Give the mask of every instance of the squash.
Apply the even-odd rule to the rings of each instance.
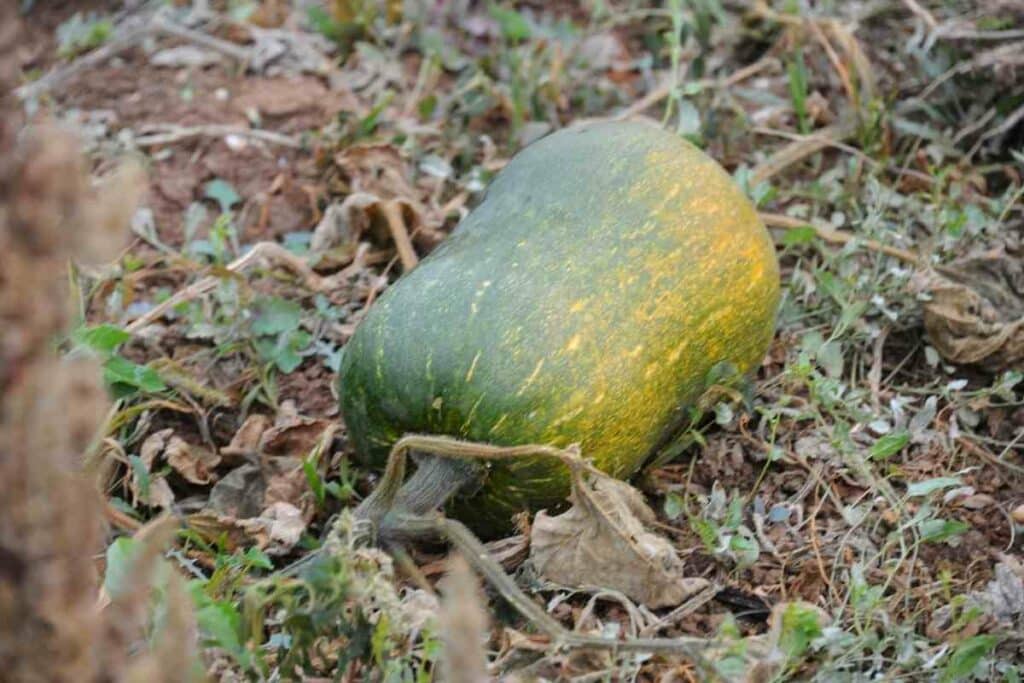
[[[379,465],[398,438],[407,433],[435,434],[500,445],[539,443],[562,447],[576,442],[596,467],[621,479],[633,475],[678,424],[681,413],[700,396],[712,366],[726,361],[745,373],[759,364],[772,337],[779,298],[779,270],[773,244],[753,205],[714,160],[680,137],[643,123],[618,122],[587,125],[556,132],[525,148],[495,177],[483,200],[433,253],[392,285],[366,313],[344,351],[340,372],[341,411],[357,453]],[[448,512],[486,535],[508,528],[514,513],[562,504],[570,488],[566,466],[549,459],[529,457],[490,465],[471,495],[456,496]]]

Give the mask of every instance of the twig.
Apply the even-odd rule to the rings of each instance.
[[[776,59],[772,57],[765,57],[736,71],[723,79],[702,79],[696,83],[702,87],[710,87],[723,88],[732,86],[755,75],[776,63]],[[671,76],[666,78],[662,84],[649,92],[640,99],[614,116],[613,120],[626,120],[641,113],[667,97],[671,92],[674,80]]]
[[[469,563],[495,587],[508,602],[537,628],[549,636],[553,644],[560,649],[597,649],[626,652],[670,653],[684,656],[695,662],[705,663],[704,652],[714,646],[713,640],[694,637],[666,638],[635,638],[620,640],[571,632],[562,626],[524,592],[489,554],[484,546],[469,529],[459,522],[436,515],[419,517],[406,517],[401,521],[412,531],[423,534],[438,534],[446,538],[459,550]]]
[[[817,221],[800,219],[775,213],[760,213],[762,220],[770,227],[775,227],[787,229],[795,229],[810,227],[814,229],[818,237],[827,242],[844,245],[855,241],[867,248],[894,257],[922,268],[926,268],[931,265],[911,252],[899,248],[886,245],[871,239],[863,239],[853,234],[837,230],[827,226]],[[945,270],[943,266],[930,266],[940,271]]]
[[[393,200],[381,202],[381,210],[386,220],[391,235],[396,247],[404,271],[407,272],[413,269],[418,263],[418,257],[413,246],[403,217],[400,202]]]
[[[856,91],[850,78],[849,72],[838,56],[830,42],[817,21],[808,21],[807,23],[816,40],[820,43],[833,67],[836,71],[852,105],[856,107],[858,104]]]
[[[660,630],[676,623],[684,617],[695,612],[714,598],[721,589],[719,585],[709,584],[706,588],[697,593],[657,621],[643,628],[638,635],[642,637],[650,637]]]
[[[158,15],[151,20],[153,29],[172,36],[197,44],[225,55],[231,58],[246,64],[251,60],[252,54],[250,50],[235,44],[183,26]]]
[[[14,90],[14,95],[21,100],[33,99],[61,84],[80,72],[98,65],[140,42],[147,35],[152,31],[152,27],[148,24],[128,31],[96,49],[83,55],[70,63],[49,73],[35,81],[24,85]]]
[[[884,346],[890,331],[890,326],[886,325],[881,328],[873,344],[873,355],[872,364],[867,377],[870,389],[872,404],[876,411],[880,411],[880,401]]]
[[[811,135],[803,137],[779,150],[753,169],[750,175],[750,181],[753,186],[771,178],[790,166],[819,151],[842,142],[852,135],[857,128],[852,120],[839,124],[835,124],[822,129]]]
[[[301,276],[309,289],[316,291],[327,291],[333,287],[334,282],[332,278],[324,278],[317,274],[299,257],[293,254],[277,243],[271,242],[259,242],[249,252],[229,264],[225,269],[233,273],[239,273],[263,258],[286,266]],[[152,323],[176,306],[200,296],[214,289],[222,278],[215,276],[208,276],[192,284],[178,292],[131,323],[126,328],[127,332],[134,333]]]
[[[251,138],[265,142],[293,148],[301,148],[301,143],[293,137],[270,131],[223,124],[211,124],[188,127],[179,126],[175,124],[152,124],[144,127],[146,131],[155,131],[136,137],[135,143],[140,146],[157,146],[203,136],[216,137],[226,137],[232,135]]]
[[[999,125],[992,129],[985,132],[981,137],[982,141],[993,137],[1001,135],[1008,132],[1024,118],[1024,105],[1021,105],[1008,115]]]
[[[940,28],[935,32],[935,36],[945,39],[977,40],[984,41],[991,40],[995,41],[1000,40],[1012,40],[1024,38],[1024,29],[988,30],[960,29],[953,28],[949,29]]]
[[[903,3],[907,8],[912,13],[919,18],[933,31],[937,29],[938,23],[932,14],[918,3],[917,0],[903,0]]]
[[[967,62],[960,63],[952,67],[935,79],[918,95],[918,99],[925,100],[940,86],[953,77],[1005,61],[1011,64],[1020,63],[1021,56],[1024,52],[1024,41],[1007,44],[982,52]]]
[[[154,32],[159,32],[201,45],[247,64],[251,58],[251,52],[247,49],[234,44],[179,25],[165,18],[158,13],[140,25],[125,30],[105,44],[85,54],[68,64],[49,73],[36,81],[24,85],[14,90],[14,96],[23,101],[37,97],[63,83],[80,72],[98,65],[139,43],[146,36]]]
[[[885,164],[876,160],[858,148],[838,140],[830,140],[827,146],[847,153],[856,157],[872,168],[880,168],[895,175],[897,180],[901,177],[910,177],[923,183],[931,185],[937,182],[935,178],[919,171],[899,166],[891,163]],[[777,137],[793,141],[804,141],[808,136],[762,126],[758,126],[751,129],[754,134]]]
[[[1024,468],[1009,462],[995,455],[979,445],[962,436],[955,439],[966,451],[985,460],[991,464],[998,467],[1003,467],[1019,475],[1024,475]]]

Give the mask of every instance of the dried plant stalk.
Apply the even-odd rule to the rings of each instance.
[[[82,357],[61,360],[54,351],[54,341],[66,332],[72,317],[67,287],[68,260],[104,261],[114,258],[123,244],[134,202],[131,186],[139,184],[137,171],[121,171],[99,193],[91,189],[76,139],[58,129],[45,127],[19,132],[21,114],[8,95],[0,99],[0,522],[0,679],[23,681],[92,681],[129,679],[148,667],[162,676],[146,680],[187,680],[192,671],[186,662],[193,641],[186,603],[178,605],[151,653],[133,657],[130,652],[140,644],[149,602],[151,568],[162,553],[159,539],[142,543],[134,578],[140,588],[103,611],[98,604],[99,577],[94,559],[104,547],[101,493],[81,474],[81,459],[110,408],[97,360]],[[18,30],[17,3],[0,3],[0,93],[9,93],[15,74],[6,71],[9,34]]]

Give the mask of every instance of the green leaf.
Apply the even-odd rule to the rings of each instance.
[[[991,652],[999,642],[999,636],[993,635],[978,635],[961,641],[950,653],[948,662],[942,672],[941,680],[943,683],[965,679],[970,675],[983,657]]]
[[[131,338],[131,334],[118,326],[107,324],[102,324],[95,326],[85,326],[77,328],[72,335],[72,339],[77,343],[88,347],[102,354],[107,355],[111,354],[117,347]]]
[[[128,456],[131,467],[139,490],[139,494],[144,501],[149,501],[151,480],[150,474],[144,462],[139,456],[133,454]]]
[[[909,443],[910,435],[905,429],[881,436],[872,446],[869,453],[871,459],[880,460],[886,459],[898,453]]]
[[[714,550],[717,543],[718,535],[718,531],[712,524],[705,520],[697,517],[691,517],[689,521],[692,530],[700,537],[706,548],[709,552]]]
[[[322,505],[325,499],[325,486],[322,478],[316,468],[316,464],[310,459],[303,460],[303,469],[308,483],[315,496],[318,504]]]
[[[685,136],[698,135],[701,131],[701,119],[699,111],[693,103],[688,99],[678,99],[677,104],[679,109],[678,113],[677,134]]]
[[[204,635],[216,645],[230,654],[243,666],[249,666],[250,654],[243,646],[240,636],[241,628],[241,618],[235,607],[227,602],[217,602],[205,606],[198,610],[196,615],[198,624]]]
[[[104,365],[104,378],[110,385],[122,384],[149,393],[157,393],[167,388],[160,375],[150,368],[132,362],[120,356],[115,355],[109,358]]]
[[[818,363],[828,376],[834,379],[838,379],[842,376],[844,361],[841,343],[836,341],[827,341],[819,349],[817,353],[817,359]]]
[[[793,57],[789,62],[787,69],[789,89],[794,111],[796,114],[800,131],[805,134],[809,132],[810,126],[806,104],[808,93],[808,82],[807,71],[803,55],[802,49],[798,49]]]
[[[923,542],[939,542],[954,536],[960,535],[970,529],[970,525],[964,522],[956,520],[928,519],[920,523],[919,528]]]
[[[119,537],[106,550],[106,572],[103,585],[108,596],[114,598],[120,595],[123,590],[131,589],[133,582],[132,573],[136,548],[136,541],[129,537]]]
[[[246,550],[243,556],[248,564],[252,567],[268,570],[272,570],[274,566],[272,561],[263,551],[256,547],[252,546]]]
[[[526,40],[531,37],[531,29],[529,24],[523,16],[516,10],[495,5],[491,5],[490,10],[491,15],[499,24],[502,34],[507,40],[514,41]]]
[[[817,231],[810,225],[806,226],[788,229],[781,239],[784,246],[794,246],[812,243],[817,235]]]
[[[670,520],[674,520],[681,516],[685,510],[685,502],[683,497],[674,492],[670,492],[665,496],[664,507],[664,511],[666,515]]]
[[[910,483],[907,488],[907,495],[911,497],[923,497],[937,491],[962,485],[962,482],[959,477],[939,477],[917,482]]]
[[[215,200],[218,204],[222,213],[228,213],[233,206],[241,201],[241,198],[232,185],[222,179],[218,178],[207,183],[205,187],[205,197],[209,199]]]
[[[747,567],[752,565],[757,561],[760,554],[760,546],[756,540],[737,534],[730,538],[729,543],[729,549],[737,555],[738,562],[741,567]]]
[[[258,335],[273,335],[297,329],[300,323],[302,311],[301,306],[297,303],[276,297],[260,301],[252,328],[253,332]]]
[[[822,635],[822,628],[819,622],[819,614],[814,610],[795,603],[787,606],[782,615],[782,626],[779,638],[779,648],[790,658],[797,658],[802,656],[808,649],[812,641]]]

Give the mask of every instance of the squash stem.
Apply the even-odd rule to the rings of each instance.
[[[423,534],[403,529],[400,520],[426,514],[444,505],[451,497],[464,489],[473,488],[481,483],[485,470],[484,461],[504,460],[537,456],[555,458],[570,467],[597,473],[595,469],[581,458],[576,444],[563,449],[547,445],[496,446],[491,444],[462,441],[447,436],[410,434],[398,440],[392,448],[383,477],[373,492],[355,511],[355,517],[371,521],[378,540],[399,541],[423,538]],[[405,482],[407,459],[410,454],[417,454],[418,470]]]
[[[422,534],[404,532],[400,520],[410,516],[421,516],[434,511],[446,504],[459,491],[479,485],[482,479],[484,468],[480,463],[469,460],[433,455],[422,454],[414,457],[418,464],[417,469],[406,482],[387,481],[388,476],[403,476],[405,467],[391,468],[385,473],[385,478],[375,490],[355,511],[356,517],[368,519],[374,523],[378,536],[389,541],[411,540],[422,537]]]

